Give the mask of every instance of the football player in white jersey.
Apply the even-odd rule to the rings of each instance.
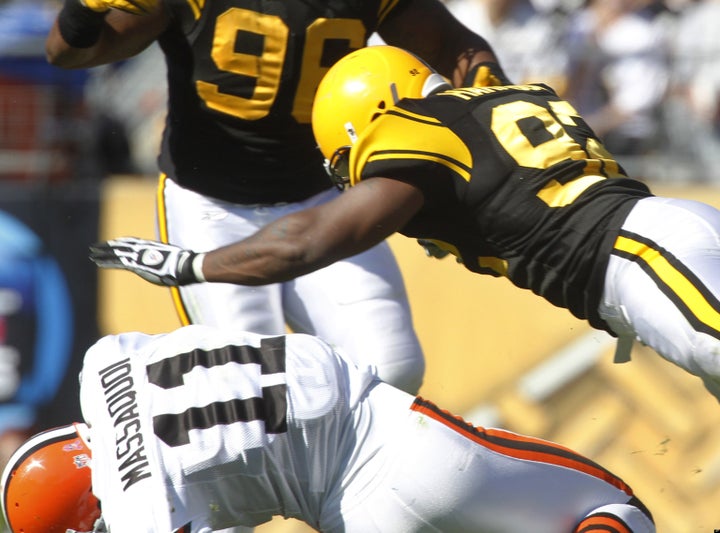
[[[108,531],[112,533],[208,532],[237,525],[254,526],[278,516],[300,519],[319,531],[351,533],[471,532],[540,533],[589,532],[648,533],[656,531],[650,513],[622,480],[589,459],[557,444],[500,430],[475,427],[424,400],[380,381],[371,368],[358,368],[319,338],[302,334],[266,336],[196,325],[159,335],[129,333],[104,337],[87,351],[81,376],[80,396],[85,422],[50,430],[34,436],[16,451],[2,475],[2,509],[12,531],[28,533]]]

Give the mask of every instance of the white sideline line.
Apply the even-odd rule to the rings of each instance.
[[[592,367],[597,361],[612,345],[617,340],[604,331],[592,330],[572,342],[529,372],[521,378],[518,387],[521,394],[532,401],[542,401]]]
[[[570,343],[531,370],[520,378],[517,387],[518,392],[527,399],[536,402],[544,400],[558,390],[584,373],[596,363],[617,340],[604,331],[596,330],[591,330]],[[491,404],[483,403],[474,407],[465,413],[462,418],[475,425],[486,427],[495,427],[501,424],[501,415],[498,408]]]

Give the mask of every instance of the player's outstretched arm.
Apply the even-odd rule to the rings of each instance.
[[[90,247],[90,258],[100,267],[128,270],[155,284],[174,286],[206,281],[232,283],[244,285],[262,285],[290,280],[366,250],[401,229],[420,208],[424,200],[421,192],[412,185],[391,179],[374,178],[362,181],[333,200],[322,205],[285,216],[266,226],[245,240],[201,254],[155,241],[125,237],[98,243]]]

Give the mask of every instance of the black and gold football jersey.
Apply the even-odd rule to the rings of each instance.
[[[644,183],[629,178],[574,108],[555,94],[548,86],[532,85],[451,89],[424,99],[405,99],[371,123],[350,150],[350,183],[379,176],[410,182],[422,189],[426,204],[401,232],[408,236],[427,239],[455,254],[473,272],[508,277],[515,285],[531,290],[556,305],[568,308],[577,318],[588,319],[594,327],[607,329],[597,313],[608,257],[622,222],[637,200],[651,194]]]
[[[323,169],[321,154],[316,146],[310,124],[311,108],[316,88],[327,69],[342,56],[365,45],[366,40],[384,18],[406,0],[174,0],[166,3],[171,12],[172,24],[158,41],[166,57],[169,93],[168,111],[159,160],[160,170],[184,187],[225,200],[240,203],[275,203],[301,200],[332,186]]]

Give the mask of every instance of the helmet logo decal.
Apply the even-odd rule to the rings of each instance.
[[[355,143],[358,137],[355,129],[352,123],[350,122],[346,122],[343,126],[350,140],[353,145]]]
[[[62,448],[64,452],[65,451],[82,450],[84,446],[83,446],[82,442],[78,439],[71,442],[64,444]]]
[[[76,468],[81,468],[88,467],[90,464],[90,456],[87,454],[81,454],[73,457],[74,465],[75,463]]]

